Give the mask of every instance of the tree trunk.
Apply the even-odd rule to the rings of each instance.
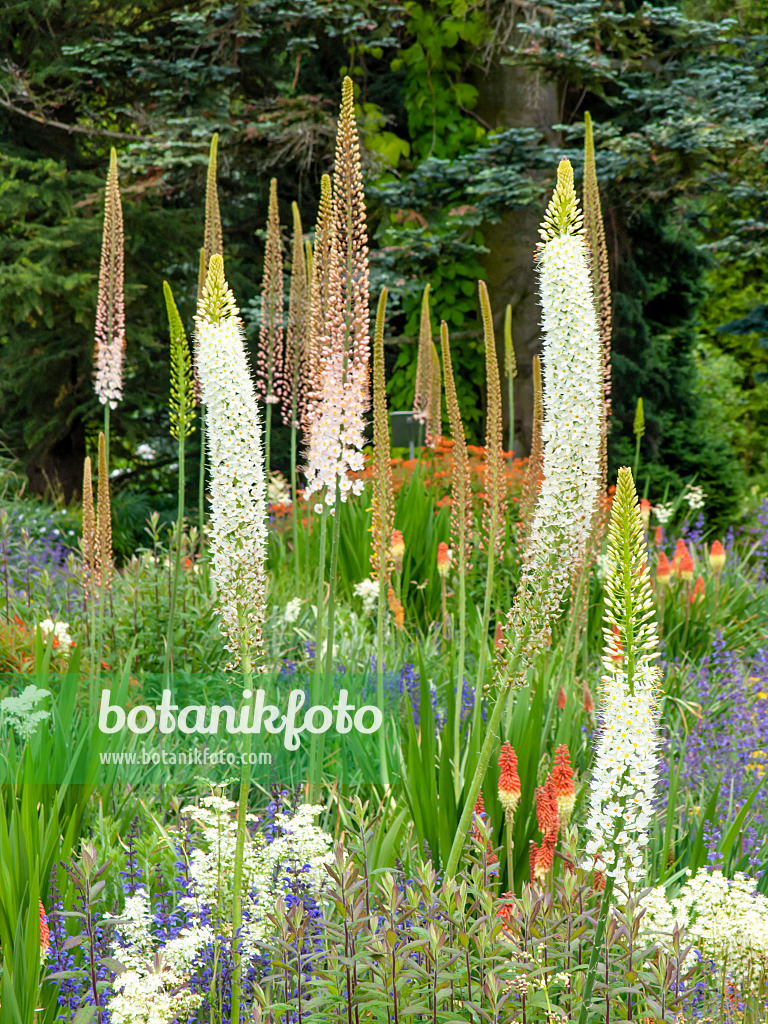
[[[527,455],[530,450],[533,400],[532,385],[532,359],[540,350],[540,308],[537,295],[534,255],[543,208],[527,207],[503,214],[499,224],[483,224],[485,242],[490,251],[483,259],[487,285],[492,308],[500,360],[503,360],[503,327],[506,304],[512,305],[512,335],[518,370],[515,382],[515,452],[517,456]],[[476,71],[473,83],[479,91],[476,113],[494,128],[523,127],[538,127],[551,143],[557,144],[561,137],[551,129],[561,119],[557,84],[547,82],[534,70],[500,64],[496,57],[486,72]],[[506,439],[509,419],[505,388],[503,387],[505,435]]]

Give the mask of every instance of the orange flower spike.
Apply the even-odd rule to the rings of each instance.
[[[559,817],[561,828],[565,829],[569,824],[575,802],[575,789],[573,781],[573,771],[570,763],[569,752],[567,745],[561,745],[556,750],[552,775],[554,792],[557,803]]]
[[[594,713],[595,708],[591,692],[587,684],[586,680],[584,680],[582,685],[583,705],[584,712],[590,715]]]
[[[681,558],[678,569],[679,576],[684,581],[688,582],[692,581],[694,572],[694,566],[692,558],[687,549]]]
[[[715,540],[711,546],[708,558],[710,565],[712,569],[718,577],[723,570],[726,560],[726,553],[720,540]]]
[[[536,874],[536,865],[538,850],[537,844],[533,841],[531,841],[529,855],[530,864],[531,884],[535,883],[537,881]]]
[[[660,526],[656,526],[654,532],[654,542],[657,549],[660,550],[663,542],[663,528]]]
[[[665,587],[669,584],[672,571],[669,561],[664,551],[661,551],[658,558],[656,569],[656,582],[659,587]]]
[[[644,528],[646,532],[648,531],[651,508],[651,502],[646,498],[640,498],[640,513]]]
[[[396,529],[392,533],[390,548],[390,553],[393,559],[396,572],[399,574],[402,570],[402,563],[405,547],[402,532]]]
[[[675,551],[673,555],[671,566],[673,573],[679,576],[680,572],[680,563],[684,555],[687,554],[687,548],[684,541],[681,537],[677,542]]]
[[[706,589],[703,577],[699,575],[695,583],[689,599],[691,604],[695,603],[698,600],[704,595]]]
[[[437,569],[440,576],[445,577],[449,571],[450,563],[450,556],[448,544],[445,542],[440,542],[438,545],[437,556]]]
[[[475,815],[485,814],[485,812],[483,795],[481,790],[478,794],[474,809]]]
[[[559,710],[562,711],[565,709],[567,701],[567,696],[562,684],[559,689],[557,700],[557,705]]]
[[[506,740],[502,746],[499,758],[499,765],[500,773],[498,785],[498,797],[508,819],[512,817],[520,800],[521,792],[521,786],[517,768],[517,758],[514,749]]]
[[[537,819],[540,830],[544,836],[546,843],[547,837],[554,834],[555,838],[559,827],[559,816],[556,798],[553,789],[551,775],[547,780],[544,787],[538,787],[535,794]]]

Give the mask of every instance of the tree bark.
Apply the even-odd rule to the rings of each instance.
[[[503,327],[506,304],[512,305],[512,335],[517,364],[515,384],[515,455],[524,457],[530,451],[533,406],[532,359],[541,349],[539,301],[537,296],[534,253],[544,208],[528,207],[503,213],[500,223],[483,225],[485,243],[490,251],[483,259],[487,285],[493,313],[500,363],[503,367]],[[557,84],[545,81],[536,70],[501,64],[496,55],[487,71],[476,70],[473,83],[479,92],[476,113],[495,128],[532,127],[539,128],[550,143],[557,144],[561,136],[551,128],[561,119]],[[504,429],[506,438],[509,420],[506,389],[502,389],[504,401]]]

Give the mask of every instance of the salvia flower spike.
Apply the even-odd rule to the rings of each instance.
[[[620,884],[643,879],[643,852],[648,840],[648,828],[652,819],[658,757],[657,720],[659,681],[659,670],[655,665],[658,639],[647,562],[643,528],[631,471],[623,467],[619,472],[609,528],[605,598],[603,674],[600,701],[600,731],[590,788],[587,830],[590,837],[586,850],[590,866],[596,860],[598,870]]]
[[[121,203],[118,179],[116,150],[112,148],[106,186],[104,222],[96,316],[94,361],[95,365],[94,386],[101,404],[114,410],[122,397],[125,344],[124,261],[124,239]]]
[[[235,661],[239,656],[243,639],[256,654],[261,650],[266,588],[266,491],[262,452],[262,425],[246,355],[243,325],[232,293],[225,282],[222,256],[212,256],[202,300],[195,320],[200,379],[207,412],[206,430],[210,463],[211,538],[212,572],[217,586],[220,615],[229,650]]]

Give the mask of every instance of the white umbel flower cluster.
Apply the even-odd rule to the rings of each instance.
[[[743,992],[748,990],[751,979],[756,982],[768,961],[768,898],[756,892],[754,880],[738,871],[731,880],[726,878],[719,869],[712,872],[701,871],[688,880],[674,899],[668,902],[663,885],[652,890],[643,898],[641,906],[645,910],[641,926],[644,934],[668,946],[675,925],[684,929],[684,945],[694,947],[688,959],[692,962],[698,953],[704,964],[713,963],[719,979],[724,966]]]
[[[217,587],[220,613],[230,652],[236,661],[244,638],[251,649],[260,650],[265,609],[266,570],[266,485],[264,475],[261,421],[245,350],[243,326],[231,290],[226,286],[221,255],[212,256],[206,282],[196,318],[196,363],[206,410],[206,428],[210,465],[210,482],[212,571]]]
[[[630,470],[622,467],[619,473],[609,529],[605,598],[603,674],[598,715],[600,730],[591,783],[587,831],[590,837],[586,847],[588,865],[612,877],[619,884],[643,880],[643,849],[647,845],[657,773],[658,751],[657,728],[657,696],[659,688],[659,669],[655,666],[657,638],[642,521]]]
[[[576,568],[582,563],[598,500],[600,479],[601,418],[603,406],[602,350],[586,248],[570,162],[563,160],[558,169],[558,181],[541,230],[544,241],[537,251],[544,339],[542,358],[544,404],[542,485],[535,505],[518,596],[506,623],[505,644],[508,648],[520,641],[527,662],[549,643],[551,622],[558,614]]]
[[[113,1024],[168,1024],[172,1021],[186,1021],[201,999],[186,987],[196,958],[215,937],[210,926],[200,921],[202,907],[214,912],[212,916],[222,922],[231,921],[235,851],[237,839],[237,805],[221,796],[213,795],[202,798],[200,806],[186,806],[182,812],[193,824],[197,841],[189,862],[190,895],[182,898],[175,910],[193,924],[166,942],[154,935],[149,896],[145,887],[126,899],[124,911],[115,918],[120,941],[114,944],[111,955],[126,968],[113,982],[113,992],[107,1004]],[[327,875],[325,864],[332,864],[331,839],[314,821],[321,807],[301,804],[293,815],[277,812],[271,822],[274,838],[266,843],[260,834],[246,840],[243,863],[243,918],[241,934],[243,956],[247,959],[261,957],[262,943],[273,927],[268,919],[278,897],[284,895],[283,878],[295,871],[318,894]]]

